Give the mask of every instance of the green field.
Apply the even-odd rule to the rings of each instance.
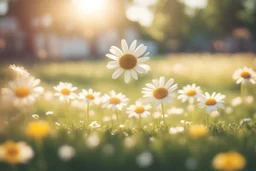
[[[141,89],[153,79],[157,79],[162,75],[167,80],[173,77],[179,89],[188,84],[196,83],[205,92],[218,92],[226,95],[225,102],[226,110],[219,109],[219,116],[210,117],[209,133],[205,136],[200,138],[193,138],[189,133],[189,125],[181,123],[180,120],[192,121],[192,125],[199,124],[205,124],[205,118],[206,110],[198,108],[196,102],[194,110],[188,110],[188,103],[182,103],[177,99],[165,106],[166,111],[174,107],[183,108],[182,114],[169,114],[166,119],[168,127],[164,127],[160,123],[161,119],[156,117],[155,112],[162,111],[153,105],[150,116],[142,120],[142,128],[138,128],[138,121],[134,118],[128,118],[125,109],[119,113],[121,123],[124,127],[118,128],[116,121],[108,121],[106,116],[112,117],[113,113],[110,109],[105,109],[95,105],[91,106],[90,122],[97,121],[101,126],[97,128],[88,128],[85,124],[86,104],[73,106],[68,110],[71,115],[72,124],[66,126],[65,117],[66,106],[56,97],[45,97],[45,94],[39,97],[33,106],[21,110],[26,117],[20,116],[21,109],[15,108],[1,100],[0,107],[0,143],[10,140],[27,142],[35,150],[35,155],[29,163],[15,166],[0,162],[0,171],[17,170],[28,170],[32,171],[48,170],[52,171],[59,170],[65,171],[78,170],[163,170],[185,171],[187,170],[204,171],[216,170],[212,167],[212,161],[215,155],[222,152],[236,151],[243,155],[247,161],[244,171],[256,171],[256,165],[255,161],[256,155],[256,102],[256,90],[255,85],[247,85],[242,103],[235,104],[234,98],[241,96],[240,87],[232,78],[233,72],[238,68],[245,66],[256,69],[256,59],[254,54],[221,55],[197,54],[190,55],[185,54],[160,57],[153,57],[148,63],[151,69],[147,75],[139,75],[139,81],[132,80],[129,84],[124,83],[123,76],[114,81],[111,77],[113,71],[106,68],[107,61],[89,61],[35,62],[31,63],[18,61],[17,65],[22,65],[35,77],[41,79],[41,84],[48,93],[56,91],[52,88],[61,82],[69,82],[78,87],[77,94],[83,89],[91,88],[104,94],[112,90],[123,93],[130,99],[129,104],[133,104],[137,100],[142,98]],[[32,139],[26,136],[24,130],[28,122],[33,119],[31,114],[38,114],[41,120],[47,120],[51,125],[50,135],[45,138],[40,152]],[[1,63],[0,74],[0,88],[8,86],[7,82],[15,78],[15,73],[7,68],[14,61]],[[58,148],[65,143],[76,148],[76,155],[69,161],[62,161],[58,155]],[[140,165],[139,156],[144,152],[150,152],[149,164],[144,167]],[[169,134],[169,128],[183,125],[185,131],[175,134]],[[44,114],[48,111],[54,111],[53,116],[49,117]],[[243,118],[251,118],[251,121],[240,123]],[[99,141],[93,145],[89,144],[91,139]],[[54,123],[58,122],[60,126]]]

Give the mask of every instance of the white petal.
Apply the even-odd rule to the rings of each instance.
[[[134,68],[137,72],[142,73],[146,73],[148,71],[142,67],[138,65]]]
[[[113,74],[112,73],[112,78],[115,79],[116,79],[123,73],[123,69],[122,68],[118,68],[118,70],[117,68]]]
[[[130,51],[128,52],[133,54],[135,50],[137,42],[137,40],[134,40],[131,45],[129,50]]]
[[[130,71],[126,71],[125,74],[125,83],[129,83],[130,81],[131,76],[131,72]]]
[[[128,47],[126,40],[122,39],[121,44],[123,52],[124,53],[128,53],[129,48]]]
[[[109,59],[117,60],[119,58],[116,56],[111,54],[107,54],[106,57],[111,58]]]
[[[173,78],[172,78],[168,80],[165,86],[166,89],[167,87],[167,89],[173,84],[174,80]]]
[[[122,51],[118,48],[114,46],[112,46],[110,50],[111,53],[117,56],[122,56],[123,55]]]
[[[131,74],[134,79],[137,80],[138,80],[138,76],[135,70],[131,70]]]
[[[139,63],[140,62],[144,62],[150,59],[150,57],[142,57],[137,59]]]
[[[165,79],[164,77],[160,77],[159,82],[159,87],[164,87]]]
[[[140,57],[143,53],[144,54],[147,48],[147,46],[141,45],[135,50],[134,54],[136,57]]]

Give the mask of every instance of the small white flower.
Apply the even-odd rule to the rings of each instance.
[[[186,125],[191,125],[193,123],[188,121],[182,120],[181,120],[180,123]]]
[[[158,119],[162,116],[161,112],[157,111],[153,113],[153,117],[156,119]]]
[[[85,101],[86,103],[93,102],[97,105],[101,102],[100,92],[96,92],[91,89],[88,90],[88,91],[84,89],[83,89],[81,93],[79,93],[79,99],[81,99]]]
[[[254,99],[254,97],[252,96],[247,96],[245,99],[245,101],[249,104],[253,103]]]
[[[126,137],[124,140],[124,146],[129,149],[130,149],[136,146],[137,143],[134,137]]]
[[[240,125],[242,125],[243,124],[251,121],[251,118],[245,118],[241,120]]]
[[[203,108],[206,107],[206,109],[207,113],[211,113],[213,111],[217,111],[217,107],[219,107],[223,109],[225,109],[225,106],[223,105],[224,101],[222,100],[226,97],[225,96],[219,93],[216,94],[216,92],[212,93],[212,95],[211,95],[207,92],[206,91],[205,95],[201,94],[199,94],[200,103],[198,105],[199,108]]]
[[[99,128],[101,125],[96,122],[98,121],[93,121],[89,126],[92,128]]]
[[[14,65],[10,65],[9,68],[13,70],[19,74],[26,77],[29,77],[31,75],[27,72],[28,71],[23,68],[25,67],[19,67],[13,64]]]
[[[66,145],[62,145],[58,150],[58,154],[60,158],[64,161],[67,161],[71,159],[75,156],[76,152],[76,151],[72,146]]]
[[[53,111],[49,111],[45,113],[47,114],[45,115],[50,116],[54,114],[54,112]]]
[[[129,83],[132,76],[135,80],[138,80],[138,76],[137,73],[147,73],[150,68],[148,65],[142,63],[150,59],[147,55],[150,53],[145,53],[147,48],[144,44],[139,45],[136,49],[136,45],[137,41],[135,39],[132,43],[130,47],[128,47],[127,42],[123,39],[121,42],[122,46],[122,50],[115,46],[112,46],[110,50],[110,51],[113,54],[109,54],[105,55],[109,58],[113,60],[114,61],[108,62],[107,67],[109,69],[115,69],[115,70],[112,76],[113,79],[117,79],[124,71],[125,75],[124,79],[126,83]]]
[[[113,110],[122,110],[123,107],[127,105],[129,100],[126,96],[121,93],[118,93],[118,94],[114,91],[112,90],[110,94],[111,95],[105,94],[102,98],[102,103],[103,103],[102,107],[105,108],[111,108]]]
[[[111,121],[111,117],[107,116],[103,116],[102,121],[105,122],[110,122]]]
[[[233,79],[236,80],[237,85],[238,84],[243,83],[241,84],[248,83],[256,84],[256,72],[251,68],[245,67],[243,68],[239,68],[235,71],[233,75]]]
[[[48,101],[49,101],[53,100],[54,94],[53,96],[53,92],[49,91],[46,91],[44,94],[44,99]]]
[[[198,94],[202,93],[201,92],[201,88],[198,86],[195,85],[197,84],[193,84],[191,85],[187,85],[182,88],[184,89],[178,90],[178,92],[180,95],[178,96],[178,100],[179,98],[182,102],[183,103],[187,101],[189,101],[190,104],[194,103],[194,102],[197,98]]]
[[[152,165],[153,161],[153,155],[149,152],[144,152],[140,154],[136,157],[136,162],[138,166],[142,168],[146,168]]]
[[[33,113],[32,118],[37,120],[38,118],[39,120],[39,115],[35,114],[34,115]]]
[[[54,85],[54,89],[58,92],[53,95],[55,96],[59,96],[60,101],[64,101],[65,100],[66,102],[70,102],[70,100],[72,100],[76,98],[78,96],[73,92],[78,89],[76,88],[78,87],[73,87],[71,83],[66,83],[60,82],[59,85],[55,86]]]
[[[170,134],[175,134],[179,133],[184,132],[184,127],[180,126],[176,127],[171,127],[169,131]]]
[[[233,108],[229,106],[227,107],[226,107],[225,111],[227,114],[231,114],[233,112]]]
[[[29,105],[33,104],[38,96],[43,93],[44,89],[43,88],[38,86],[40,84],[40,80],[33,77],[20,77],[10,82],[9,83],[10,88],[2,88],[1,94],[2,92],[3,99],[12,102],[16,106],[22,106]]]
[[[179,115],[184,114],[184,109],[182,108],[173,107],[169,109],[168,109],[167,113],[171,115]]]
[[[168,102],[173,100],[173,96],[172,92],[177,89],[177,84],[173,85],[174,79],[172,78],[168,80],[166,84],[165,83],[165,79],[164,77],[160,77],[159,80],[152,80],[152,83],[154,84],[148,83],[146,84],[146,88],[143,88],[142,94],[143,93],[144,95],[142,96],[147,98],[147,102],[150,102],[155,101],[156,105],[157,106],[158,106],[162,103],[168,103]]]
[[[100,139],[97,133],[91,133],[88,137],[86,141],[88,147],[90,148],[94,148],[98,146],[100,142]]]
[[[150,115],[150,112],[147,110],[151,109],[151,105],[150,104],[144,105],[140,102],[138,100],[134,105],[130,105],[127,109],[127,113],[129,118],[134,117],[139,118],[141,116],[143,118],[148,117],[146,116]]]
[[[231,100],[231,105],[234,107],[240,105],[242,102],[242,98],[241,97],[237,97]]]
[[[62,125],[58,122],[55,122],[55,125],[60,126]]]

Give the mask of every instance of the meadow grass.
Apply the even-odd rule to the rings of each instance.
[[[78,88],[77,93],[84,89],[91,88],[104,94],[112,90],[125,94],[130,100],[129,105],[142,97],[141,89],[149,82],[162,76],[167,79],[174,78],[179,89],[188,84],[196,83],[205,92],[219,92],[226,95],[225,106],[232,111],[219,109],[219,116],[210,118],[209,133],[204,137],[195,139],[189,133],[189,125],[180,122],[181,120],[190,121],[194,120],[192,124],[205,124],[205,109],[199,109],[195,104],[195,110],[189,111],[187,102],[183,104],[177,99],[165,106],[166,110],[175,107],[185,109],[182,115],[169,115],[167,119],[168,129],[160,124],[160,118],[155,118],[154,112],[161,110],[153,105],[150,116],[142,120],[142,129],[138,128],[138,121],[133,118],[128,118],[125,110],[119,112],[121,124],[125,126],[119,129],[115,121],[105,121],[104,117],[108,116],[111,118],[113,114],[111,110],[103,109],[99,106],[93,105],[91,109],[90,121],[96,121],[102,126],[98,128],[88,128],[85,123],[86,104],[70,108],[72,122],[70,126],[65,125],[65,105],[59,101],[57,97],[47,98],[43,96],[38,99],[35,105],[25,109],[26,121],[33,120],[31,114],[38,114],[40,118],[51,123],[51,134],[44,140],[43,151],[43,161],[47,170],[139,170],[147,169],[152,170],[169,170],[184,171],[188,170],[205,171],[214,170],[212,163],[213,157],[220,152],[237,151],[245,156],[247,163],[245,171],[251,171],[256,170],[255,160],[256,156],[256,125],[254,121],[256,117],[255,99],[252,103],[244,101],[236,106],[232,105],[232,100],[240,95],[240,85],[236,85],[232,75],[235,69],[245,66],[256,68],[256,58],[251,54],[222,55],[196,54],[191,55],[185,54],[161,57],[153,57],[148,63],[152,69],[148,74],[140,76],[138,81],[132,81],[128,84],[124,83],[123,77],[113,81],[111,77],[113,71],[106,68],[106,61],[72,61],[35,63],[31,64],[21,62],[30,73],[37,78],[41,79],[41,85],[48,91],[54,92],[53,86],[57,85],[60,81],[69,82]],[[0,128],[0,143],[10,139],[18,141],[24,141],[36,148],[35,143],[24,134],[24,118],[19,116],[19,110],[1,101],[1,120],[8,120],[9,124]],[[76,150],[76,156],[69,161],[64,162],[59,158],[57,150],[63,144],[72,145]],[[14,78],[14,74],[8,68],[9,63],[3,63],[0,70],[0,82],[1,88],[7,86],[7,82]],[[138,156],[144,152],[149,152],[153,155],[152,163],[145,168],[138,164]],[[20,170],[38,170],[38,152],[28,164],[14,168]],[[185,130],[181,133],[169,134],[169,127],[183,126]],[[256,92],[255,85],[245,87],[249,90],[247,95],[256,98]],[[6,171],[14,169],[10,165],[0,162],[0,170]],[[49,118],[44,114],[48,111],[54,111],[53,117]],[[243,118],[251,118],[251,121],[240,123]],[[60,127],[53,123],[60,122]]]

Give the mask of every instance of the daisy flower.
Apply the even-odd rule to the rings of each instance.
[[[125,39],[124,41],[124,38],[121,42],[122,49],[117,48],[119,47],[113,46],[111,47],[110,52],[113,54],[107,54],[106,56],[111,59],[114,60],[107,64],[107,68],[110,69],[115,69],[115,70],[112,76],[113,79],[117,79],[122,73],[125,73],[124,79],[125,83],[129,83],[131,77],[132,77],[136,80],[138,80],[138,76],[137,73],[147,73],[150,68],[148,65],[142,63],[150,59],[151,58],[147,57],[149,53],[145,53],[147,48],[148,47],[142,44],[140,45],[136,48],[137,41],[135,39],[130,46],[129,48]]]
[[[200,103],[198,104],[199,108],[203,108],[206,107],[206,109],[207,113],[211,113],[213,111],[217,111],[217,107],[223,108],[224,110],[225,106],[223,105],[224,101],[223,100],[225,97],[226,96],[219,93],[215,93],[217,92],[212,93],[212,95],[211,95],[207,92],[206,91],[205,95],[201,94],[199,94]]]
[[[159,80],[152,80],[152,83],[154,84],[148,83],[146,84],[146,88],[143,88],[142,94],[143,93],[144,95],[142,96],[148,98],[148,102],[150,102],[155,101],[156,105],[157,106],[158,106],[163,103],[168,103],[168,102],[173,100],[172,96],[172,92],[177,89],[177,84],[173,85],[174,79],[172,78],[168,80],[166,84],[165,83],[165,79],[164,77],[160,77]]]
[[[8,67],[18,73],[18,75],[22,75],[23,76],[28,77],[31,75],[27,72],[28,71],[23,68],[25,67],[19,67],[13,64],[14,65],[11,65]]]
[[[256,74],[255,70],[254,72],[252,68],[244,67],[245,68],[240,68],[235,71],[233,75],[233,79],[236,80],[237,85],[238,84],[242,83],[242,84],[246,83],[250,83],[249,82],[253,84],[256,84]]]
[[[106,94],[102,97],[102,103],[103,103],[102,107],[105,108],[110,108],[114,111],[118,109],[119,110],[121,111],[123,107],[127,105],[129,100],[126,96],[121,93],[118,93],[118,94],[114,91],[112,90],[110,93],[110,95]]]
[[[197,84],[191,84],[193,85],[188,85],[184,86],[181,90],[178,90],[178,92],[180,95],[178,96],[178,100],[179,98],[182,102],[183,103],[187,101],[189,101],[190,104],[194,103],[194,100],[197,99],[198,94],[202,93],[201,92],[201,88],[198,86],[195,85]]]
[[[33,152],[32,148],[25,143],[24,142],[20,142],[16,143],[12,141],[6,141],[6,142],[0,145],[0,161],[4,161],[8,163],[13,165],[15,164],[22,163],[26,163],[34,156],[34,152]]]
[[[33,104],[38,96],[43,93],[43,89],[44,90],[42,87],[38,86],[40,84],[40,80],[33,77],[19,77],[13,81],[9,82],[9,88],[2,88],[2,90],[1,92],[4,99],[13,102],[15,106],[21,106]]]
[[[144,105],[140,102],[138,100],[134,105],[130,105],[127,109],[127,113],[129,118],[134,117],[138,118],[140,117],[144,118],[148,116],[149,114],[150,116],[150,112],[146,110],[152,109],[151,108],[151,105],[150,104]]]
[[[72,92],[78,89],[76,88],[78,87],[73,87],[71,83],[64,82],[60,82],[59,85],[55,86],[54,89],[58,92],[53,95],[58,96],[60,97],[58,98],[62,101],[64,100],[68,102],[71,100],[76,98],[76,94]]]
[[[79,99],[81,99],[88,103],[93,102],[97,105],[101,102],[100,92],[96,92],[91,89],[88,90],[88,91],[84,89],[83,89],[81,93],[79,93]]]

